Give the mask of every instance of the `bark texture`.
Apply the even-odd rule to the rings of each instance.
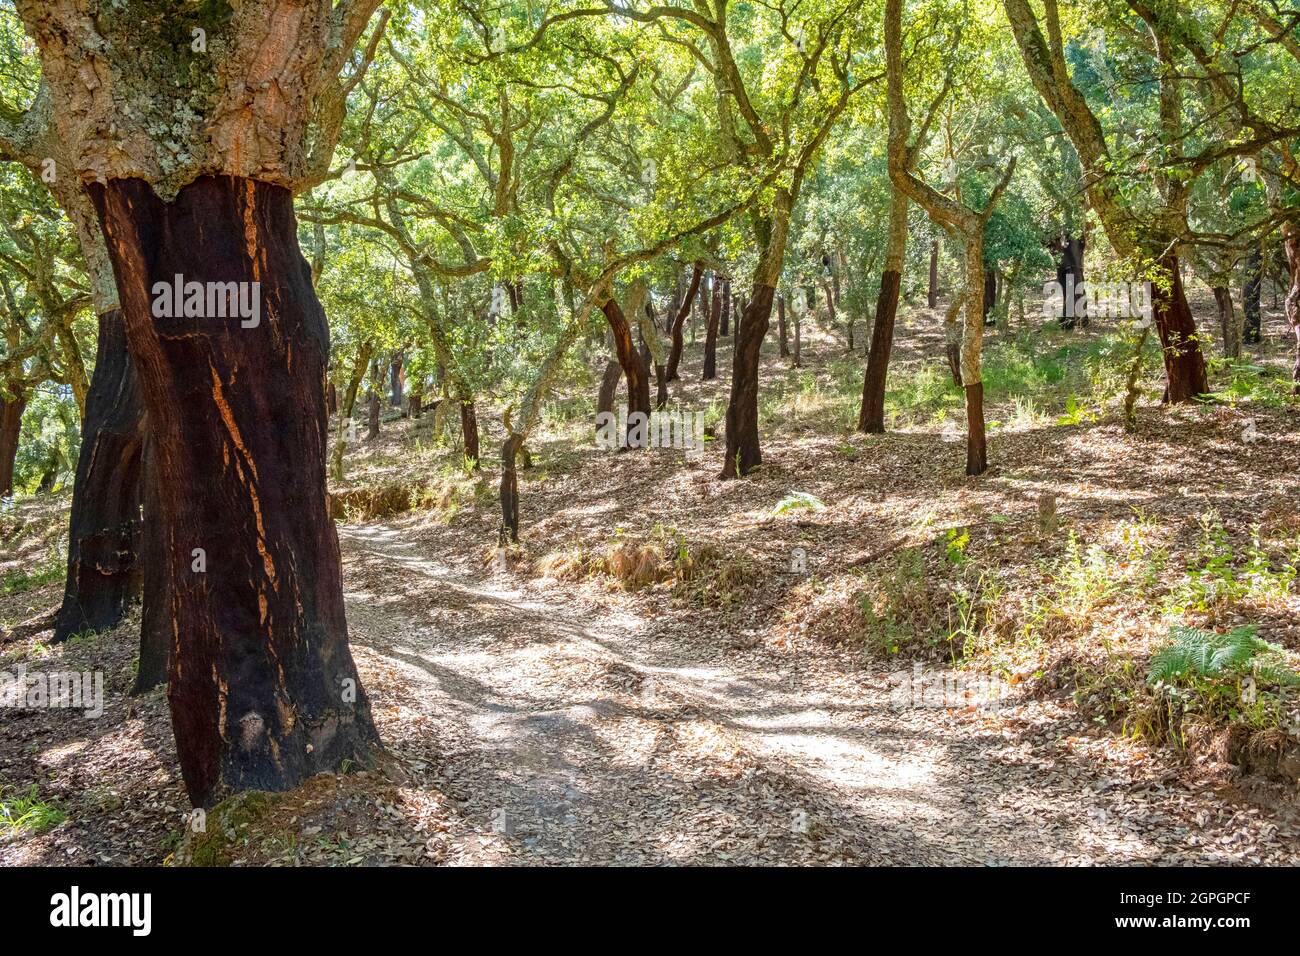
[[[902,190],[894,189],[891,197],[890,228],[885,265],[877,300],[864,382],[858,429],[865,433],[884,433],[884,404],[888,367],[891,354],[901,283],[901,273],[906,253],[908,201]]]
[[[347,642],[337,536],[328,511],[325,483],[326,422],[323,386],[328,354],[328,329],[299,246],[289,190],[236,176],[199,177],[166,203],[142,180],[115,180],[92,188],[121,295],[128,345],[139,376],[156,462],[155,496],[165,546],[165,587],[172,643],[168,692],[182,773],[193,804],[210,806],[230,792],[249,789],[286,790],[347,760],[368,764],[380,745]],[[180,273],[190,282],[260,282],[261,321],[245,328],[238,319],[153,317],[152,288]],[[191,570],[195,547],[207,554],[203,573]]]
[[[89,393],[71,506],[68,567],[63,600],[56,619],[54,641],[63,641],[72,634],[111,629],[121,621],[141,588],[140,550],[142,490],[143,408],[136,373],[128,352],[125,328],[120,309],[100,315],[96,362]]]

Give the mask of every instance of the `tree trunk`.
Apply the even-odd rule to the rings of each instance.
[[[91,185],[122,297],[128,344],[139,378],[157,458],[157,478],[150,486],[165,539],[167,595],[173,639],[168,691],[181,770],[193,804],[209,807],[230,792],[253,789],[284,791],[350,760],[366,765],[381,747],[347,642],[337,534],[328,510],[325,482],[326,423],[323,385],[328,354],[328,329],[297,240],[292,194],[282,186],[230,176],[203,176],[180,189],[173,202],[163,202],[142,179],[116,180]],[[260,305],[260,322],[251,326],[233,318],[166,319],[152,316],[154,283],[169,284],[177,274],[189,281],[245,282]],[[193,548],[204,548],[206,572],[191,571]]]
[[[982,318],[986,325],[993,324],[993,320],[990,317],[998,302],[998,275],[996,267],[986,265],[983,287],[983,295],[982,302],[983,314]]]
[[[982,365],[983,307],[983,231],[977,231],[973,239],[967,239],[967,284],[965,299],[965,316],[961,344],[960,374],[965,392],[968,424],[966,475],[971,476],[982,475],[988,468],[986,434],[983,404]]]
[[[776,290],[773,285],[757,283],[750,303],[739,320],[734,342],[732,387],[726,419],[726,451],[721,478],[728,479],[747,475],[762,462],[759,435],[758,406],[758,376],[762,343],[768,328]]]
[[[135,682],[130,694],[137,697],[167,683],[173,644],[170,617],[168,589],[170,585],[169,567],[171,562],[165,532],[165,520],[160,511],[158,496],[150,486],[158,472],[158,459],[155,441],[146,434],[142,443],[141,462],[143,513],[140,539],[140,561],[143,573],[143,602],[141,620],[140,649]],[[207,549],[196,555],[192,548],[178,556],[189,564],[187,570],[195,579],[206,572]]]
[[[783,295],[778,292],[776,301],[778,320],[779,356],[785,358],[790,356],[786,316],[785,299]]]
[[[672,321],[670,329],[671,345],[666,371],[667,381],[675,381],[679,379],[679,365],[684,347],[684,338],[683,334],[685,323],[690,315],[700,286],[703,270],[702,264],[698,261],[694,264],[692,278],[688,289],[678,311]]]
[[[1296,352],[1293,372],[1294,390],[1300,395],[1300,225],[1287,220],[1282,226],[1283,238],[1283,246],[1287,262],[1289,284],[1283,303],[1283,313],[1294,334],[1296,341]]]
[[[651,411],[648,366],[637,352],[627,318],[617,300],[611,296],[600,306],[607,319],[613,338],[617,357],[627,382],[628,397],[627,401],[628,421],[627,425],[629,436],[634,430],[633,414],[640,413],[648,416]]]
[[[893,189],[891,195],[890,223],[884,269],[879,290],[864,382],[858,426],[858,430],[865,433],[883,433],[886,384],[901,285],[901,272],[905,259],[907,236],[908,200],[901,190]]]
[[[1263,258],[1261,249],[1257,244],[1245,262],[1246,277],[1243,287],[1244,333],[1244,343],[1258,344],[1262,338],[1261,315],[1261,297]]]
[[[404,400],[404,356],[399,352],[392,360],[390,364],[390,392],[389,399],[391,408],[402,408]]]
[[[982,475],[988,467],[985,421],[983,407],[983,386],[981,381],[965,387],[968,430],[966,475],[971,476]]]
[[[713,380],[717,378],[716,365],[716,346],[719,333],[722,310],[722,298],[721,285],[716,275],[712,279],[712,301],[709,311],[704,350],[702,380]]]
[[[332,380],[327,383],[326,390],[326,406],[327,416],[332,416],[336,414],[338,410],[337,397],[337,387]]]
[[[953,381],[959,387],[963,386],[961,366],[961,344],[960,329],[956,320],[963,304],[961,296],[955,296],[945,312],[944,325],[946,358]]]
[[[516,462],[518,453],[524,441],[524,435],[511,435],[503,442],[501,454],[501,475],[499,493],[502,512],[502,524],[499,544],[503,546],[508,542],[519,543],[519,504],[517,470]]]
[[[802,315],[796,310],[794,317],[794,342],[792,367],[797,369],[801,367],[801,333]]]
[[[141,587],[140,550],[142,487],[143,409],[136,372],[128,354],[125,327],[120,310],[112,310],[99,317],[97,357],[87,401],[87,410],[71,506],[68,566],[63,601],[55,622],[54,641],[59,642],[76,633],[107,630],[120,623]]]
[[[1073,237],[1065,236],[1056,244],[1059,257],[1056,273],[1057,282],[1063,294],[1061,315],[1057,317],[1059,325],[1065,329],[1072,329],[1081,321],[1086,324],[1087,317],[1073,315],[1073,304],[1079,294],[1075,291],[1085,282],[1084,273],[1084,255],[1086,247],[1085,237]]]
[[[466,461],[470,462],[470,470],[476,472],[481,470],[480,459],[480,442],[478,421],[475,403],[471,400],[463,398],[459,401],[463,448],[463,455]]]
[[[367,342],[359,347],[357,360],[345,391],[343,404],[340,411],[331,471],[331,476],[335,482],[342,482],[344,478],[344,457],[348,443],[350,431],[349,426],[353,421],[356,399],[367,368],[372,350],[371,344]]]
[[[367,398],[367,419],[368,427],[367,440],[377,440],[380,436],[380,401],[378,391],[378,384],[372,376],[372,381]]]
[[[724,338],[728,338],[733,308],[730,279],[724,279],[722,283],[722,309],[719,334]]]
[[[1179,259],[1176,253],[1170,253],[1160,260],[1160,265],[1170,278],[1170,287],[1165,289],[1158,283],[1153,283],[1152,304],[1156,327],[1161,340],[1168,385],[1167,401],[1173,403],[1188,401],[1208,392],[1206,369],[1195,322],[1186,299],[1181,276]]]
[[[606,365],[599,390],[596,411],[598,416],[604,413],[613,413],[615,396],[622,377],[622,369],[618,361],[610,360]],[[598,424],[595,429],[601,430]]]
[[[937,238],[932,240],[930,250],[927,301],[928,307],[932,309],[936,307],[938,302],[938,272],[939,242]]]
[[[21,431],[22,416],[27,403],[26,391],[20,384],[11,382],[8,391],[15,397],[7,398],[0,392],[0,498],[12,496],[15,465]]]
[[[1224,355],[1229,358],[1237,359],[1241,357],[1242,335],[1243,330],[1237,319],[1238,314],[1233,301],[1230,288],[1226,286],[1215,286],[1211,288],[1216,302],[1220,323],[1220,328],[1223,344]]]

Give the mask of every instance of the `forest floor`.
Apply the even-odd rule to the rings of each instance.
[[[1149,656],[1174,623],[1221,629],[1252,622],[1287,655],[1300,651],[1300,607],[1293,580],[1300,547],[1300,427],[1285,379],[1287,344],[1275,313],[1248,369],[1215,369],[1221,400],[1200,407],[1160,408],[1157,367],[1151,364],[1135,436],[1122,432],[1112,393],[1126,354],[1106,329],[989,336],[990,473],[965,479],[959,393],[944,379],[934,315],[916,308],[905,316],[891,379],[891,433],[868,437],[851,431],[862,362],[830,334],[810,333],[802,370],[765,353],[764,468],[746,481],[721,483],[717,443],[696,460],[676,450],[618,453],[596,449],[589,436],[594,364],[561,391],[521,479],[522,546],[498,552],[493,457],[485,455],[485,480],[463,474],[451,442],[431,438],[427,422],[394,421],[350,457],[341,538],[351,643],[381,733],[398,769],[323,776],[295,793],[225,808],[203,838],[181,839],[187,812],[162,691],[131,700],[134,624],[51,648],[42,621],[62,593],[56,562],[44,560],[66,512],[66,496],[21,502],[4,526],[9,574],[0,604],[0,668],[103,670],[107,685],[105,715],[92,721],[71,710],[23,709],[0,712],[0,804],[27,793],[50,813],[47,826],[0,832],[0,863],[152,864],[166,859],[242,864],[838,863],[947,864],[1300,863],[1294,742],[1259,717],[1242,733],[1242,714],[1186,703],[1174,718],[1143,681]],[[719,350],[720,381],[698,382],[699,348],[690,348],[675,403],[718,417],[731,356]],[[996,691],[994,702],[899,694],[917,674]],[[496,417],[483,409],[485,451],[500,441]]]

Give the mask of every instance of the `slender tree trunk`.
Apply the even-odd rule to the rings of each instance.
[[[983,320],[987,326],[993,322],[991,315],[998,302],[998,274],[996,268],[991,266],[986,266],[983,286],[982,305]]]
[[[1238,321],[1238,314],[1233,301],[1230,288],[1226,286],[1215,286],[1211,288],[1215,299],[1219,317],[1225,357],[1236,359],[1241,357],[1242,335],[1242,328]]]
[[[618,386],[622,377],[622,368],[617,361],[609,360],[606,365],[599,390],[597,402],[597,415],[614,412],[614,402]]]
[[[502,511],[502,521],[500,545],[504,546],[507,542],[519,543],[519,502],[517,468],[517,457],[525,439],[523,435],[511,435],[503,442],[501,454],[502,461],[499,494]]]
[[[944,324],[946,358],[953,381],[959,387],[963,387],[961,364],[961,332],[957,319],[963,304],[963,299],[956,295],[945,311]]]
[[[231,176],[203,176],[183,187],[171,202],[163,202],[142,179],[114,180],[91,186],[121,294],[129,350],[138,373],[157,460],[157,480],[149,484],[167,546],[166,575],[172,645],[168,693],[182,774],[194,805],[210,806],[230,792],[250,789],[285,790],[349,760],[369,764],[380,744],[347,642],[337,534],[329,515],[325,482],[326,423],[323,384],[328,356],[328,328],[298,244],[292,197],[283,187]],[[152,313],[155,284],[170,284],[178,273],[188,281],[245,282],[262,304],[255,327],[234,319],[156,319]],[[206,550],[206,572],[191,571],[195,547]]]
[[[982,475],[988,468],[986,433],[983,404],[984,392],[982,381],[982,340],[984,323],[983,308],[983,266],[982,235],[977,233],[974,240],[968,240],[967,257],[967,282],[964,325],[961,346],[961,376],[966,395],[968,430],[966,475],[971,476]]]
[[[390,392],[389,399],[391,408],[402,408],[404,400],[404,356],[401,352],[392,358],[390,365]]]
[[[108,630],[120,623],[141,588],[140,550],[142,487],[143,408],[136,373],[128,353],[125,328],[120,310],[112,310],[99,317],[97,357],[87,401],[87,411],[71,506],[68,567],[63,601],[55,622],[54,641],[62,641],[74,633]]]
[[[1296,352],[1293,372],[1294,390],[1300,395],[1300,224],[1287,220],[1282,226],[1284,250],[1288,268],[1288,287],[1283,302],[1283,313],[1294,334],[1296,342]]]
[[[702,380],[713,380],[717,378],[716,365],[716,348],[720,325],[722,310],[722,299],[721,284],[715,274],[712,278],[712,299],[708,315],[708,322],[704,347],[703,367]]]
[[[470,462],[471,471],[476,472],[481,471],[480,454],[480,440],[476,406],[473,400],[462,396],[459,402],[462,435],[463,455],[466,461]]]
[[[358,349],[358,356],[345,392],[343,404],[340,411],[331,471],[333,481],[340,482],[344,481],[344,456],[348,445],[350,430],[348,426],[352,423],[357,395],[369,364],[372,348],[371,343],[365,343]]]
[[[601,307],[608,321],[614,340],[616,354],[627,382],[628,395],[627,408],[629,421],[627,426],[629,435],[635,430],[635,424],[631,417],[636,413],[649,415],[651,411],[648,366],[643,362],[636,349],[628,320],[616,299],[611,296]]]
[[[796,310],[794,316],[794,343],[792,365],[793,368],[801,368],[801,336],[802,314]]]
[[[720,322],[720,335],[724,338],[729,336],[732,313],[734,305],[731,290],[731,279],[724,279],[722,285],[722,312]]]
[[[726,424],[726,457],[721,477],[725,479],[745,476],[762,463],[758,422],[758,373],[763,339],[769,326],[771,312],[776,291],[773,285],[757,284],[747,307],[739,320],[734,341],[732,386]]]
[[[778,321],[779,356],[785,358],[790,356],[786,315],[786,305],[784,295],[778,292],[776,301]]]
[[[1158,283],[1153,284],[1152,303],[1156,327],[1161,340],[1168,384],[1167,401],[1174,403],[1189,401],[1209,391],[1203,354],[1199,344],[1199,333],[1186,299],[1181,274],[1179,258],[1176,253],[1169,253],[1159,263],[1170,278],[1170,287],[1166,289]]]
[[[367,398],[368,403],[367,410],[368,433],[366,438],[373,441],[380,437],[380,401],[378,391],[378,385],[373,376]]]
[[[21,431],[21,421],[27,402],[26,390],[20,383],[11,382],[8,389],[13,398],[7,398],[0,392],[0,497],[12,497],[16,458]]]
[[[1262,339],[1261,316],[1261,296],[1263,256],[1260,248],[1257,244],[1246,261],[1246,279],[1243,287],[1244,331],[1244,342],[1257,345]]]
[[[938,273],[939,241],[936,237],[931,243],[929,261],[929,268],[927,298],[927,306],[932,309],[936,307],[938,302]]]
[[[684,346],[684,326],[692,311],[701,282],[703,267],[701,262],[695,261],[691,282],[676,314],[672,319],[670,330],[671,338],[671,346],[666,369],[667,382],[679,380],[679,365]]]
[[[886,384],[901,286],[901,272],[904,264],[907,238],[908,200],[900,189],[892,189],[891,194],[890,218],[885,264],[878,295],[865,375],[858,425],[858,430],[865,433],[883,433]]]

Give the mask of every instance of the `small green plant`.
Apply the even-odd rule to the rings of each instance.
[[[36,786],[32,785],[25,794],[9,797],[0,789],[0,835],[8,836],[21,832],[36,834],[42,833],[58,825],[66,819],[66,814],[54,804],[40,799]]]
[[[1171,610],[1179,613],[1189,610],[1205,612],[1217,607],[1234,604],[1244,599],[1264,599],[1285,597],[1291,592],[1300,560],[1295,553],[1276,565],[1262,545],[1258,526],[1252,529],[1249,543],[1238,553],[1217,513],[1209,512],[1199,518],[1200,530],[1196,557],[1188,563],[1185,577],[1170,594],[1168,603]]]
[[[948,564],[957,567],[964,565],[968,559],[965,552],[970,540],[969,530],[963,529],[949,529],[946,533],[944,558]]]
[[[1278,651],[1276,647],[1256,637],[1257,625],[1245,625],[1223,634],[1177,625],[1170,629],[1170,641],[1153,655],[1147,677],[1150,685],[1161,683],[1171,684],[1184,677],[1224,677],[1243,673],[1254,657],[1263,651]]]
[[[825,511],[827,507],[820,499],[806,492],[792,492],[778,502],[773,511],[773,515],[780,515],[790,511],[804,509],[816,512]]]

